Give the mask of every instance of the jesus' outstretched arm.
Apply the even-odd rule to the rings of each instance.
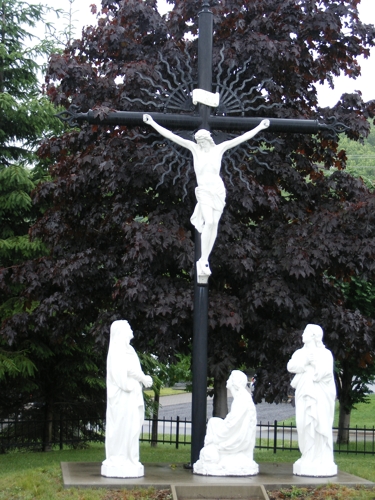
[[[158,132],[166,138],[171,140],[177,144],[188,149],[192,151],[194,147],[196,147],[195,143],[192,141],[184,139],[181,137],[155,122],[152,117],[148,114],[143,114],[143,121],[154,128]]]
[[[233,139],[226,141],[222,142],[219,146],[222,150],[222,154],[229,149],[233,148],[246,141],[254,137],[256,134],[270,126],[270,120],[264,118],[258,126],[251,130]]]

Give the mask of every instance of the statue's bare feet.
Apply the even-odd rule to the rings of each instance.
[[[209,265],[207,261],[202,261],[201,259],[196,262],[197,267],[197,274],[198,280],[197,278],[198,283],[205,284],[208,282],[208,279],[211,274],[211,271]]]
[[[201,275],[205,275],[210,276],[211,274],[211,272],[208,261],[202,261],[201,259],[197,261],[197,266],[198,274]]]

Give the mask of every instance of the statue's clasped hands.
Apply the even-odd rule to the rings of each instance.
[[[314,365],[315,363],[315,354],[312,352],[311,351],[308,355],[308,360],[309,364]]]
[[[153,385],[153,381],[151,376],[147,375],[146,375],[142,381],[142,385],[143,384],[145,388],[148,388],[152,386]]]

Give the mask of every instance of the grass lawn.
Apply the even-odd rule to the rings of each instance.
[[[100,444],[92,444],[89,448],[82,450],[56,450],[48,453],[36,452],[14,452],[0,456],[0,500],[50,500],[55,499],[70,500],[170,500],[169,492],[156,492],[151,490],[135,491],[116,491],[92,489],[63,489],[61,476],[60,461],[90,461],[101,462],[104,458],[104,446]],[[190,447],[181,447],[178,451],[172,445],[159,445],[154,449],[148,444],[140,444],[141,458],[142,463],[160,462],[173,464],[190,462]],[[375,482],[375,457],[371,456],[341,455],[336,455],[335,460],[340,470],[346,471]],[[283,491],[284,497],[274,497],[275,499],[282,498],[298,498],[318,500],[322,498],[334,500],[373,500],[375,496],[375,489],[369,490],[337,489],[334,497],[330,491],[330,496],[318,497],[315,490],[310,498],[307,491],[302,492],[303,496],[297,496],[299,490],[295,489]],[[267,462],[294,462],[299,456],[299,452],[279,452],[275,454],[267,450],[256,450],[255,459],[258,463]],[[321,495],[324,490],[320,489]]]
[[[66,449],[61,451],[57,450],[48,453],[36,452],[12,452],[0,456],[0,500],[147,500],[171,500],[170,491],[139,490],[135,491],[122,490],[78,489],[63,489],[60,462],[76,461],[101,462],[105,457],[104,444],[91,444],[87,449],[79,450]],[[269,493],[271,500],[287,499],[322,500],[375,500],[375,489],[355,489],[331,485],[324,488],[307,489],[299,488],[287,489]],[[176,450],[174,446],[158,444],[157,448],[153,448],[147,443],[140,444],[141,460],[145,464],[155,462],[174,464],[175,463],[188,463],[190,459],[190,447],[186,446]],[[375,456],[349,454],[335,454],[335,460],[340,470],[356,475],[375,482]],[[375,419],[375,395],[371,395],[371,405],[359,404],[352,414],[352,425],[373,427]],[[268,450],[255,450],[255,459],[258,463],[267,462],[285,462],[292,463],[300,456],[298,452],[279,451],[275,454]]]
[[[354,427],[357,426],[362,428],[365,426],[368,428],[372,428],[375,424],[375,394],[371,394],[369,397],[369,403],[359,403],[356,405],[356,409],[352,410],[351,415],[350,427]],[[337,404],[335,415],[334,426],[338,426],[338,406]]]
[[[123,500],[140,500],[144,498],[151,500],[170,500],[169,492],[160,495],[159,492],[143,490],[143,492],[131,493],[125,491],[121,493],[98,489],[63,489],[60,463],[71,461],[102,462],[105,457],[104,444],[93,444],[83,450],[56,450],[47,453],[39,452],[16,452],[0,455],[0,500],[52,500],[56,499],[67,500]],[[173,446],[159,444],[157,448],[153,448],[148,444],[140,444],[141,458],[142,463],[160,462],[165,463],[188,463],[190,459],[190,446],[177,450]]]
[[[190,392],[183,389],[176,389],[165,387],[163,387],[160,392],[160,396],[167,396],[180,394],[188,392]],[[144,393],[150,396],[154,396],[154,392],[151,390],[144,390]]]

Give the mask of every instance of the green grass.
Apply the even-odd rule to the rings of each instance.
[[[175,434],[170,434],[170,433],[166,431],[163,435],[159,434],[158,437],[161,445],[163,440],[164,440],[165,444],[169,445],[170,446],[176,446],[172,444],[174,441],[175,443]],[[184,436],[180,434],[179,440],[179,444],[182,441],[187,444],[181,444],[179,445],[182,446],[188,446],[191,442],[191,436],[189,435]],[[150,442],[153,436],[149,433],[143,433],[142,435],[142,439],[144,439]],[[169,441],[173,442],[171,443]]]
[[[355,410],[354,408],[351,413],[350,427],[355,427],[356,425],[361,428],[365,426],[368,428],[372,428],[375,424],[375,394],[371,394],[369,397],[369,403],[358,403]],[[338,425],[338,404],[335,413],[334,427]]]
[[[375,483],[375,456],[369,455],[341,454],[335,453],[335,462],[338,466],[339,470],[364,478]],[[259,463],[265,462],[280,463],[293,463],[300,457],[300,453],[297,451],[279,451],[278,449],[275,455],[271,450],[255,450],[254,459]],[[374,496],[371,498],[375,498],[375,494]]]
[[[77,461],[92,462],[102,462],[105,458],[105,450],[103,444],[93,443],[87,449],[79,450],[70,449],[60,450],[55,450],[51,452],[28,452],[16,451],[0,455],[0,478],[5,475],[20,471],[25,472],[36,467],[43,468],[47,468],[56,463],[59,467],[61,462]],[[140,443],[140,458],[141,462],[146,463],[160,462],[165,463],[186,463],[190,461],[190,446],[181,447],[181,445],[177,451],[175,446],[167,444],[158,444],[157,447],[152,447],[147,443]]]
[[[100,462],[105,458],[104,444],[91,444],[87,449],[79,450],[66,449],[61,451],[57,450],[48,453],[38,452],[12,452],[0,456],[0,500],[71,500],[104,500],[108,494],[106,490],[90,489],[63,489],[60,463],[69,461]],[[148,444],[140,444],[140,450],[141,462],[146,463],[158,462],[169,463],[188,463],[190,459],[190,446],[176,450],[174,446],[158,444],[157,448],[153,448]]]
[[[82,490],[70,489],[64,490],[62,484],[60,462],[73,461],[101,462],[104,458],[104,446],[100,444],[92,444],[85,450],[56,450],[48,453],[36,452],[14,452],[4,455],[0,455],[0,500],[90,500],[108,500],[112,498],[106,490],[86,489]],[[174,446],[158,444],[157,448],[153,448],[148,444],[141,444],[140,448],[141,460],[145,464],[154,462],[165,463],[188,463],[190,459],[190,448],[186,446],[176,450]],[[359,476],[375,482],[375,457],[371,456],[351,455],[336,455],[335,460],[339,469]],[[283,452],[279,451],[275,454],[268,450],[255,450],[255,459],[258,463],[267,462],[277,462],[292,463],[300,456],[298,452]],[[370,496],[357,497],[364,499],[375,498],[375,494],[373,490]],[[148,493],[145,498],[151,498],[151,493]],[[138,500],[132,498],[126,500]]]
[[[160,396],[165,396],[176,395],[184,393],[190,392],[192,391],[187,391],[183,389],[176,389],[165,387],[163,387],[160,392]],[[149,396],[154,396],[154,391],[150,390],[144,390],[144,393],[148,395]]]
[[[133,496],[117,496],[107,490],[87,489],[63,489],[62,482],[60,463],[70,461],[101,462],[105,457],[104,444],[91,444],[87,449],[77,450],[70,449],[53,451],[48,453],[36,452],[13,452],[0,456],[0,500],[116,500],[122,498],[129,500],[165,500],[156,498],[152,492],[139,493]],[[141,443],[140,448],[141,461],[145,464],[155,462],[172,464],[177,463],[188,463],[190,459],[190,446],[180,446],[179,451],[172,445],[159,445],[154,449],[147,443]],[[375,482],[375,456],[348,454],[335,454],[335,461],[341,470]],[[373,427],[375,418],[375,395],[370,396],[371,401],[370,405],[358,404],[357,409],[353,410],[351,425]],[[258,463],[267,462],[276,462],[293,463],[300,456],[299,452],[279,451],[275,454],[270,450],[255,450],[254,458]],[[335,500],[347,498],[351,500],[373,500],[375,496],[375,490],[362,490],[357,492],[349,491],[349,496],[325,497],[329,500]]]

